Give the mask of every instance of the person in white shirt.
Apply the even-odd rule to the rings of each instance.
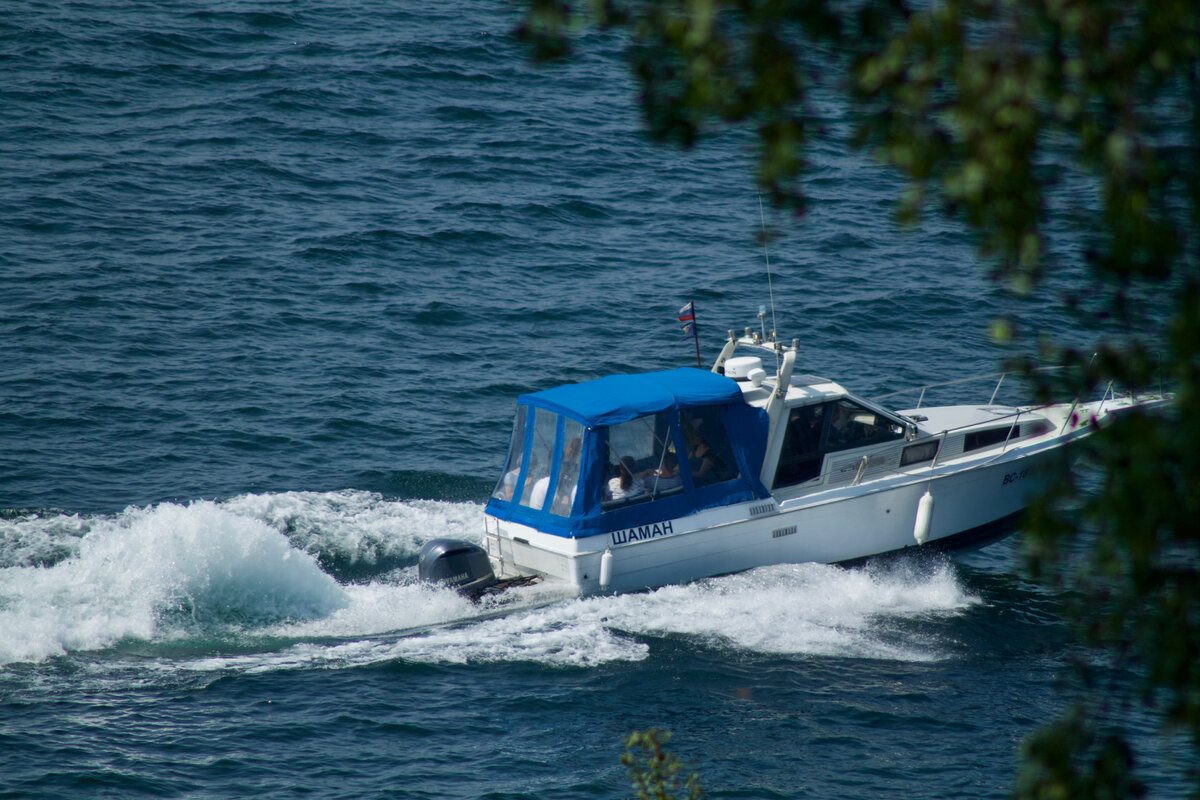
[[[634,460],[629,456],[624,456],[619,463],[619,474],[609,480],[608,489],[611,498],[615,500],[635,498],[646,493],[646,488],[642,478],[633,474]]]

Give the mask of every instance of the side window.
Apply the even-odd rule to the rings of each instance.
[[[964,436],[964,452],[980,449],[1005,442],[1010,437],[1010,427],[994,428],[968,433]]]
[[[791,409],[788,420],[773,486],[777,488],[799,484],[816,478],[820,473],[823,455],[820,446],[821,437],[826,417],[827,405],[811,405]]]
[[[513,498],[523,461],[525,439],[527,406],[518,406],[505,467],[491,497],[508,502]]]
[[[738,477],[737,465],[727,438],[719,407],[713,406],[680,411],[680,421],[687,444],[687,460],[693,483],[696,487],[702,487]]]
[[[940,444],[940,440],[937,439],[907,446],[903,449],[900,462],[901,467],[932,460],[936,456]]]
[[[530,458],[521,498],[520,505],[540,510],[544,506],[549,486],[549,477],[557,424],[557,414],[541,409],[530,408],[530,412],[534,414],[533,431],[533,439],[530,449]]]
[[[608,450],[603,497],[605,510],[640,500],[648,500],[656,491],[665,488],[659,482],[661,466],[670,454],[671,441],[666,413],[659,413],[612,425],[608,430]]]
[[[564,423],[564,439],[559,472],[553,501],[551,507],[551,513],[560,516],[568,516],[574,503],[580,470],[583,430],[582,424],[574,420],[566,419]]]
[[[847,400],[840,400],[832,404],[832,416],[826,440],[826,452],[860,447],[899,439],[903,437],[903,427],[888,418]]]
[[[651,469],[643,479],[648,492],[656,497],[683,492],[681,469],[677,453],[668,447],[663,449],[657,460],[657,466]]]

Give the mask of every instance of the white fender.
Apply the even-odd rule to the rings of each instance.
[[[607,589],[611,582],[612,572],[612,555],[610,547],[606,549],[601,558],[599,584],[602,589]]]
[[[914,526],[914,537],[919,545],[925,544],[929,537],[934,503],[931,493],[928,489],[919,500]]]

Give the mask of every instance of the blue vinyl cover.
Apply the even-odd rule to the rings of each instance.
[[[670,409],[731,403],[744,404],[742,393],[736,381],[719,374],[695,368],[686,367],[668,371],[610,376],[582,383],[566,385],[521,396],[517,402],[554,410],[582,422],[585,426],[610,425]]]
[[[568,516],[549,514],[549,500],[541,510],[522,506],[515,500],[491,498],[485,511],[496,518],[521,523],[553,535],[583,537],[681,518],[700,510],[770,496],[758,477],[764,457],[768,424],[765,412],[747,404],[737,383],[730,378],[691,367],[661,372],[611,376],[520,396],[517,403],[561,415],[551,486],[556,484],[564,416],[583,423],[582,466],[574,504]],[[678,453],[685,449],[678,411],[703,407],[717,407],[739,472],[737,478],[706,486],[694,486],[685,463],[681,463],[685,492],[604,512],[602,502],[608,426],[660,412],[667,412],[671,436]],[[526,437],[526,462],[533,437]],[[518,485],[514,497],[519,499],[522,489]]]

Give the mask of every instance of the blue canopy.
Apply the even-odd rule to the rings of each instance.
[[[768,426],[765,412],[746,403],[738,383],[724,376],[692,367],[668,371],[607,377],[519,396],[518,415],[506,470],[487,506],[487,514],[560,536],[581,537],[678,519],[700,510],[770,496],[759,480]],[[647,484],[630,496],[620,482],[622,465]],[[661,467],[670,461],[678,471],[667,479]],[[706,457],[698,458],[697,442],[705,445]]]
[[[519,403],[539,406],[564,414],[589,426],[615,424],[657,412],[688,407],[732,403],[744,405],[742,393],[736,381],[718,374],[696,368],[686,367],[668,371],[623,375],[613,375],[582,383],[561,386],[539,392],[523,395],[518,399]]]

